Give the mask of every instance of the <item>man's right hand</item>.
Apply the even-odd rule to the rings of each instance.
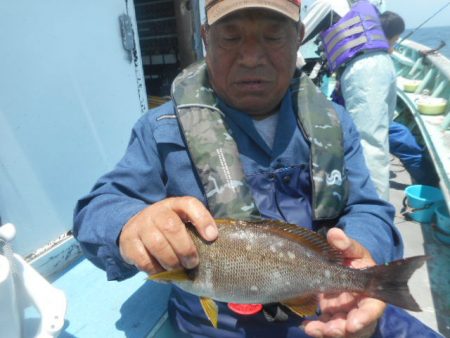
[[[171,270],[184,267],[184,268],[191,269],[198,265],[199,260],[196,248],[184,225],[188,221],[193,224],[201,236],[208,241],[214,241],[218,235],[217,227],[211,214],[199,200],[193,197],[174,197],[152,204],[133,217],[125,224],[119,237],[120,254],[127,263],[134,265],[140,270],[144,271],[151,275],[166,270]]]

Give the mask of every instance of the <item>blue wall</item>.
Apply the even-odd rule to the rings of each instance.
[[[118,16],[128,12],[135,23],[133,2],[122,0],[40,0],[0,1],[0,38],[2,53],[0,64],[0,213],[2,223],[11,222],[17,226],[17,238],[13,244],[16,251],[24,255],[36,250],[70,229],[72,225],[72,212],[77,199],[91,188],[96,178],[112,168],[124,152],[132,126],[137,119],[147,108],[147,103],[140,59],[131,60],[128,52],[123,49]]]

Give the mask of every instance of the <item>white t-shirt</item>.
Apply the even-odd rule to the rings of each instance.
[[[253,120],[254,125],[256,129],[266,143],[269,147],[271,150],[273,147],[278,120],[279,113],[276,113],[264,119],[260,120]]]

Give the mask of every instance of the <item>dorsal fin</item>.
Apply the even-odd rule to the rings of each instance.
[[[269,220],[247,221],[231,219],[215,219],[216,223],[225,225],[229,224],[246,226],[247,225],[251,225],[259,227],[263,227],[272,233],[284,238],[287,238],[300,244],[315,252],[322,254],[328,261],[342,265],[344,261],[342,253],[338,250],[330,246],[325,238],[319,234],[313,231],[303,227],[275,220]]]

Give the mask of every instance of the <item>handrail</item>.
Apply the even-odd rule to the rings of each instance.
[[[420,80],[420,83],[414,93],[405,93],[399,80],[398,97],[406,106],[410,112],[418,128],[432,160],[437,174],[439,178],[439,184],[448,208],[450,209],[450,151],[449,147],[450,141],[450,104],[448,103],[443,115],[423,115],[419,112],[417,101],[424,96],[435,98],[439,97],[450,102],[450,61],[446,57],[439,53],[424,54],[423,52],[431,48],[410,40],[404,40],[393,54],[393,58],[397,68],[397,75],[412,80]]]
[[[422,52],[430,49],[419,43],[409,40],[404,40],[393,54],[394,63],[396,63],[398,75],[413,80],[421,79],[421,82],[415,91],[416,94],[426,94],[432,97],[440,97],[444,99],[448,102],[444,115],[446,115],[441,124],[441,130],[447,130],[450,126],[450,117],[448,116],[450,112],[450,60],[440,53],[424,54]]]
[[[434,54],[425,55],[424,58],[431,63],[433,67],[437,69],[441,73],[442,73],[444,77],[450,79],[450,60],[440,53],[432,53]],[[412,51],[416,53],[423,51],[429,50],[430,48],[414,41],[409,40],[405,40],[399,48],[407,48]],[[395,59],[395,53],[394,56]]]

